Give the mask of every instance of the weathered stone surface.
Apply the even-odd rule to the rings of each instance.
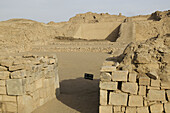
[[[116,112],[121,112],[122,110],[121,111],[121,106],[113,106],[113,111]]]
[[[111,72],[116,71],[116,66],[102,66],[101,71],[102,72]]]
[[[165,91],[163,90],[149,90],[148,94],[147,95],[148,100],[151,101],[165,101],[166,100],[165,97]]]
[[[149,86],[150,84],[150,78],[148,77],[140,77],[139,80],[139,85],[144,85]]]
[[[122,91],[125,92],[132,94],[137,94],[138,88],[138,84],[136,83],[132,83],[128,82],[126,83],[122,83]]]
[[[137,113],[149,113],[148,107],[138,107],[137,109]]]
[[[0,94],[7,94],[6,87],[0,86]]]
[[[22,78],[26,77],[26,71],[24,70],[18,70],[20,71],[15,71],[11,73],[11,78],[14,79]]]
[[[6,81],[4,80],[0,80],[0,86],[5,86],[6,85]]]
[[[22,82],[22,79],[9,79],[9,81],[8,79],[6,83],[7,85],[7,94],[10,95],[23,95],[24,94],[24,90]]]
[[[108,94],[107,90],[100,90],[100,105],[107,105],[107,92]]]
[[[132,106],[143,106],[143,97],[142,96],[132,95],[130,96],[129,97],[129,104],[127,105]]]
[[[138,94],[144,96],[146,96],[146,86],[139,86],[139,90]]]
[[[127,102],[128,94],[124,93],[117,93],[111,92],[109,98],[109,104],[112,105],[121,105],[126,106],[127,104]]]
[[[115,81],[127,81],[128,71],[114,71],[112,74],[112,80]]]
[[[163,104],[153,104],[155,105],[151,105],[150,108],[151,113],[162,113],[163,111]]]
[[[168,82],[161,82],[161,89],[170,89],[170,83]]]
[[[3,80],[8,79],[9,79],[9,76],[10,72],[6,71],[0,71],[0,79],[5,79]]]
[[[49,64],[54,64],[56,62],[55,59],[49,59]]]
[[[116,62],[110,61],[104,61],[103,64],[103,66],[113,66],[115,63]]]
[[[117,90],[117,84],[119,83],[115,82],[100,82],[100,86],[99,84],[100,89],[111,90]]]
[[[170,113],[170,102],[164,104],[165,111],[166,113]]]
[[[101,72],[100,76],[100,80],[103,81],[109,81],[107,82],[111,81],[111,74],[110,73],[102,72]]]
[[[24,69],[24,65],[20,64],[20,65],[11,66],[9,67],[9,71],[14,71]]]
[[[2,66],[0,66],[0,71],[7,71],[7,68]]]
[[[170,100],[170,90],[167,90],[166,93],[168,100],[169,102]]]
[[[15,102],[16,104],[17,101],[16,96],[12,96],[4,95],[3,94],[2,99],[4,102]]]
[[[113,107],[111,106],[99,106],[99,113],[113,113]]]
[[[160,90],[160,87],[157,87],[147,86],[147,89],[152,90]]]
[[[11,102],[3,102],[2,107],[2,108],[4,112],[8,112],[17,113],[17,103]]]
[[[130,73],[129,74],[129,80],[127,81],[132,82],[136,82],[136,80],[137,74],[133,72],[132,72]]]
[[[155,80],[151,79],[151,86],[156,87],[160,87],[160,80]]]
[[[22,95],[24,96],[17,96],[18,106],[18,113],[31,113],[34,109],[34,103],[32,97],[27,95]]]
[[[43,79],[42,78],[40,79],[36,81],[35,80],[36,89],[42,88],[43,86]]]
[[[126,113],[136,113],[137,110],[136,107],[126,107]]]

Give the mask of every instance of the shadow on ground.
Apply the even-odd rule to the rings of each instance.
[[[63,80],[60,84],[60,88],[61,94],[56,98],[60,101],[66,105],[82,113],[98,113],[99,97],[99,80],[89,80],[82,78],[79,78],[75,79]]]

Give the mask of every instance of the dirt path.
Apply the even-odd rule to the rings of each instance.
[[[66,53],[57,53],[59,61],[59,72],[61,89],[61,93],[58,99],[54,99],[44,105],[33,112],[34,113],[98,113],[98,87],[99,71],[101,66],[103,62],[108,56],[108,54],[104,53],[81,52],[80,52],[70,52]],[[95,77],[95,80],[91,81],[92,80],[85,80],[82,75],[86,72],[93,73]]]

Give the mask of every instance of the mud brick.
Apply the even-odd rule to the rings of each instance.
[[[126,107],[126,113],[136,113],[137,110],[136,107]]]
[[[11,73],[11,78],[14,79],[22,78],[26,77],[26,71],[24,70],[18,70],[20,71],[15,71]]]
[[[170,113],[170,102],[164,104],[165,111],[166,113]]]
[[[10,79],[6,81],[7,87],[7,94],[10,95],[23,95],[24,94],[24,90],[23,86],[22,79]]]
[[[6,71],[0,71],[0,79],[2,80],[9,79],[10,72]]]
[[[117,84],[119,83],[115,82],[100,82],[100,86],[99,84],[100,89],[111,90],[117,90]]]
[[[170,82],[161,82],[161,89],[170,89]]]
[[[150,84],[150,78],[148,77],[140,77],[139,80],[139,85],[144,85],[149,86]]]
[[[2,107],[2,108],[4,112],[8,112],[17,113],[17,103],[11,102],[3,102]]]
[[[131,82],[136,82],[137,73],[133,72],[129,73],[129,76],[128,81]]]
[[[9,71],[15,71],[24,69],[24,65],[22,64],[18,65],[12,66],[9,67]]]
[[[143,97],[142,96],[132,95],[130,96],[129,97],[129,104],[127,105],[132,106],[143,106]]]
[[[151,86],[156,87],[160,87],[160,80],[155,80],[151,79]]]
[[[116,71],[116,66],[102,66],[101,71],[102,72],[111,72]]]
[[[125,82],[127,83],[122,83],[122,91],[125,92],[132,94],[137,94],[138,89],[138,85],[139,84],[135,83]]]
[[[38,89],[43,87],[43,79],[42,78],[36,81],[35,82],[36,87],[34,88]]]
[[[157,87],[147,86],[147,89],[152,90],[160,90],[160,87]]]
[[[0,80],[0,86],[1,86],[5,87],[6,85],[6,80]]]
[[[2,97],[3,102],[16,102],[17,101],[16,96],[12,96],[4,95]]]
[[[146,86],[139,86],[139,90],[138,95],[146,96]]]
[[[106,72],[101,72],[100,76],[100,80],[103,81],[107,81],[107,82],[111,81],[111,74]]]
[[[121,106],[113,106],[113,111],[116,112],[121,112]]]
[[[128,71],[114,71],[112,74],[112,80],[115,81],[127,81]]]
[[[0,71],[7,71],[7,68],[2,66],[0,66]]]
[[[108,94],[107,90],[100,90],[100,105],[107,105],[107,98]]]
[[[109,104],[112,105],[122,105],[126,106],[127,104],[127,102],[128,94],[124,93],[117,93],[111,92],[109,98],[110,96],[109,100]]]
[[[163,90],[149,90],[148,94],[147,95],[147,99],[150,101],[165,101],[166,100],[165,97],[165,91]]]
[[[0,86],[0,94],[7,94],[6,87]]]
[[[113,107],[111,106],[99,106],[99,113],[113,113]]]
[[[149,113],[148,107],[138,107],[137,109],[137,113]]]
[[[111,61],[104,61],[103,66],[112,66],[116,63],[115,62]]]
[[[151,113],[162,113],[163,111],[163,104],[159,103],[161,104],[155,104],[150,106],[150,109]]]

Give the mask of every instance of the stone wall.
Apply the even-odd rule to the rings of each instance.
[[[162,82],[159,78],[157,80],[151,79],[147,76],[140,76],[136,73],[134,72],[129,73],[128,71],[118,70],[115,68],[120,64],[110,61],[106,61],[103,66],[101,70],[101,78],[99,88],[100,86],[100,100],[99,113],[169,113],[170,111],[170,84],[166,82]]]
[[[28,55],[1,56],[0,59],[0,113],[30,113],[34,110],[48,101],[56,97],[59,93],[59,84],[58,71],[57,67],[58,63],[56,55],[48,55],[43,56],[39,55],[27,54]]]

